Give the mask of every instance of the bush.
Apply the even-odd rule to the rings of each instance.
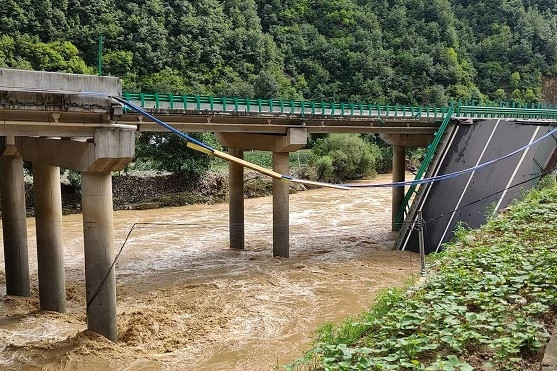
[[[378,173],[383,174],[392,173],[392,159],[393,155],[392,146],[388,145],[380,148],[380,155],[377,160],[375,168]]]
[[[323,156],[316,159],[314,165],[318,181],[319,180],[323,180],[328,181],[333,180],[334,176],[334,170],[333,161],[330,156]]]
[[[186,141],[176,135],[168,133],[142,133],[137,137],[136,144],[136,158],[140,165],[144,163],[149,163],[153,166],[153,170],[166,171],[176,174],[181,174],[193,180],[198,179],[209,170],[213,159],[211,156],[191,149],[186,146]],[[190,136],[213,147],[218,147],[218,144],[214,138],[213,134],[207,133],[192,133]]]
[[[315,170],[316,174],[316,179],[322,181],[340,181],[350,179],[355,179],[372,176],[376,176],[375,165],[377,160],[380,156],[379,148],[376,145],[366,142],[356,134],[331,134],[326,138],[318,139],[316,144],[312,150],[313,156],[311,163]]]

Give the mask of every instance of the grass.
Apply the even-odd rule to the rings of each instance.
[[[533,191],[502,214],[494,217],[482,228],[471,231],[460,229],[454,242],[447,245],[444,252],[432,258],[432,272],[424,283],[405,290],[390,290],[382,294],[368,311],[356,318],[352,318],[337,327],[326,325],[320,331],[315,348],[307,352],[305,357],[286,367],[287,369],[366,370],[401,370],[424,369],[428,370],[527,369],[540,358],[542,347],[549,338],[548,329],[557,307],[557,229],[554,222],[557,218],[557,186],[553,184],[546,188]]]

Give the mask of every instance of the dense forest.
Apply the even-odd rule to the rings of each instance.
[[[449,99],[510,100],[533,102],[541,100],[542,77],[555,75],[557,71],[557,3],[545,0],[191,0],[98,0],[94,2],[79,0],[4,0],[0,9],[0,67],[83,73],[97,73],[98,37],[103,35],[103,74],[123,77],[125,90],[267,98],[272,97],[335,101],[356,101],[407,104],[446,104]]]

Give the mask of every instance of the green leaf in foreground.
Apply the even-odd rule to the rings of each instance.
[[[445,251],[433,258],[432,272],[425,283],[407,290],[389,290],[382,294],[368,311],[357,318],[349,319],[338,327],[326,326],[321,329],[316,347],[307,353],[305,358],[291,365],[291,369],[362,370],[418,369],[437,370],[471,370],[475,368],[520,369],[533,361],[548,338],[547,324],[557,306],[557,231],[554,221],[557,216],[557,187],[554,183],[550,187],[533,191],[502,214],[493,218],[483,228],[473,231],[459,231],[457,240],[447,245]]]

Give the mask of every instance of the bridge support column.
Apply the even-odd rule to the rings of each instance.
[[[7,145],[0,161],[2,220],[6,283],[6,295],[30,296],[30,286],[28,256],[27,232],[23,164],[23,158],[17,151],[14,145]]]
[[[230,235],[229,239],[230,243],[230,248],[235,249],[244,249],[245,238],[244,215],[244,170],[243,166],[230,162],[229,163],[229,231]],[[230,148],[229,153],[233,156],[240,158],[243,158],[243,149],[237,148]]]
[[[112,185],[111,172],[82,172],[82,203],[86,286],[87,310],[87,324],[89,329],[98,333],[113,341],[117,341],[116,312],[116,291],[114,267],[112,265],[114,259],[113,232]]]
[[[393,146],[393,163],[392,182],[400,182],[405,180],[405,149],[409,147],[426,147],[434,139],[433,135],[421,134],[386,134],[384,133],[379,135],[385,142]],[[401,225],[396,225],[395,220],[404,198],[405,191],[405,187],[393,187],[392,192],[392,230],[396,231],[400,230]]]
[[[64,270],[64,249],[62,239],[62,209],[60,175],[60,168],[40,163],[33,163],[33,173],[37,245],[37,254],[39,287],[40,309],[65,313],[66,309],[65,279]]]
[[[392,182],[405,182],[405,147],[400,145],[393,145],[393,161]],[[392,231],[397,231],[400,229],[400,225],[396,223],[396,217],[401,206],[402,205],[405,193],[405,187],[401,186],[402,187],[392,187]]]
[[[273,179],[273,256],[279,256],[285,258],[289,258],[289,187],[288,183],[277,179]],[[282,174],[287,174],[289,170],[289,152],[273,152],[272,161],[273,159],[273,170]]]
[[[304,147],[307,143],[307,130],[303,128],[289,128],[285,135],[277,135],[221,132],[216,134],[217,140],[224,146],[230,148],[233,155],[238,148],[269,151],[273,151],[273,170],[286,175],[289,171],[289,152],[293,152]],[[289,188],[288,183],[273,179],[273,256],[289,258]],[[230,221],[240,220],[239,215],[233,217],[232,210],[234,203],[242,204],[242,236],[244,232],[243,225],[243,189],[240,194],[239,185],[233,183],[233,173],[236,165],[230,165],[231,182],[230,205]],[[232,198],[233,188],[236,188],[236,202]],[[242,188],[244,179],[237,174],[237,180],[242,179]],[[232,223],[231,225],[231,248],[232,246]],[[239,205],[236,209],[240,209]]]

